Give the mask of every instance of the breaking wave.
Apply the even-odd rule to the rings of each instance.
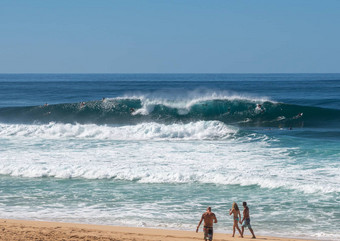
[[[340,110],[280,103],[264,99],[253,99],[249,98],[216,96],[188,99],[186,100],[154,99],[141,96],[139,97],[122,97],[82,103],[69,103],[41,106],[19,107],[8,107],[0,109],[0,122],[5,123],[35,123],[44,124],[52,122],[63,123],[100,124],[118,124],[122,125],[137,124],[145,122],[154,122],[167,124],[217,120],[229,124],[234,124],[246,126],[315,126],[329,125],[336,123],[340,120]]]
[[[141,140],[164,139],[204,140],[215,139],[225,139],[237,133],[237,128],[228,126],[221,122],[217,121],[201,121],[184,124],[174,124],[168,125],[156,123],[143,123],[135,125],[116,126],[89,124],[72,124],[52,123],[41,125],[31,124],[33,125],[21,124],[0,124],[0,134],[3,138],[8,137],[21,137],[32,138],[55,139],[60,139],[65,138],[70,139],[81,139],[118,140]]]

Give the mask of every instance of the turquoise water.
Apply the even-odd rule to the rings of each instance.
[[[232,233],[232,219],[227,213],[233,201],[240,203],[247,201],[250,208],[252,225],[256,234],[312,238],[324,240],[339,240],[340,234],[333,224],[340,221],[340,124],[340,75],[332,74],[316,75],[0,75],[0,213],[3,218],[42,220],[193,230],[207,206],[211,206],[219,221],[215,231]]]

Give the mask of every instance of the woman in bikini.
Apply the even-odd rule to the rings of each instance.
[[[229,210],[229,215],[232,215],[233,214],[234,223],[233,226],[233,233],[232,237],[234,237],[235,233],[235,229],[237,228],[237,229],[243,239],[243,236],[240,229],[239,230],[238,223],[240,219],[241,221],[241,215],[240,211],[236,202],[233,202],[232,209]]]

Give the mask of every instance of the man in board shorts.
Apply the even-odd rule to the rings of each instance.
[[[243,214],[243,218],[241,222],[239,223],[242,223],[242,227],[241,234],[243,237],[244,233],[244,227],[248,227],[248,228],[252,234],[253,235],[252,238],[254,239],[256,238],[253,230],[250,224],[250,220],[249,209],[246,202],[243,202],[243,208],[244,206]]]
[[[217,219],[214,213],[211,212],[211,207],[208,207],[206,212],[202,215],[201,219],[197,227],[196,232],[198,232],[200,226],[203,220],[204,220],[204,229],[203,227],[204,235],[204,240],[209,240],[209,241],[213,240],[213,223],[217,223]]]

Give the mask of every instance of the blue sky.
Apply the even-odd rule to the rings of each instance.
[[[223,1],[157,0],[153,1],[143,0],[130,1],[86,0],[0,0],[0,73],[328,73],[340,73],[340,1],[286,0]]]

